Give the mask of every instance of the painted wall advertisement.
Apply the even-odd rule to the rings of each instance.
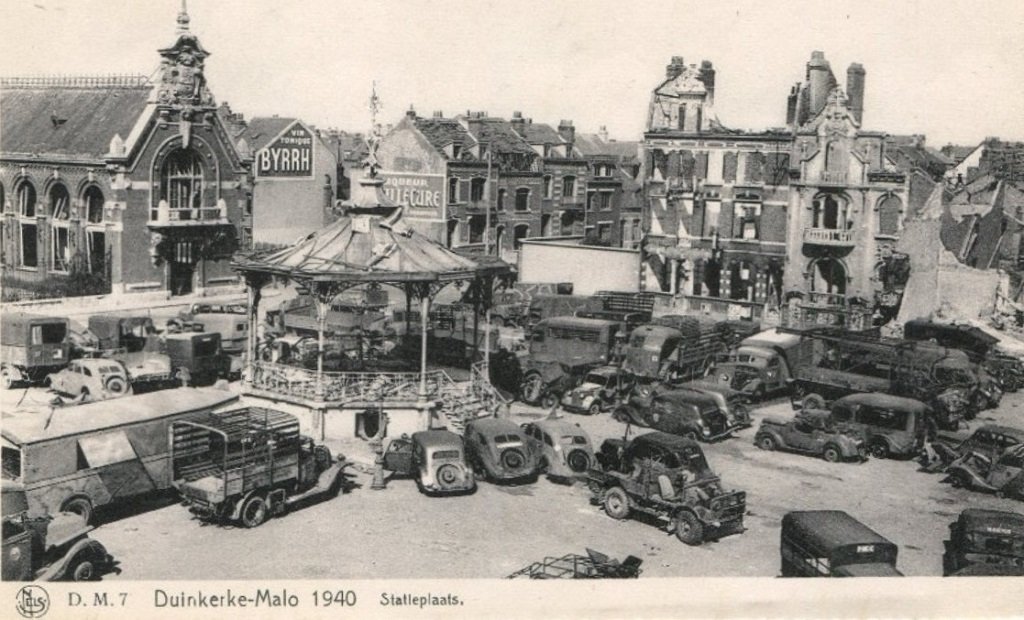
[[[262,177],[309,178],[313,177],[313,155],[314,137],[308,129],[299,124],[294,124],[279,137],[259,151],[256,156],[256,175]]]
[[[385,171],[380,171],[380,176],[386,179],[383,189],[387,197],[402,205],[408,205],[418,208],[441,208],[445,181],[445,175],[436,174],[414,174]]]

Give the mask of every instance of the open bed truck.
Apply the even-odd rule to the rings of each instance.
[[[171,428],[173,480],[189,510],[202,518],[221,520],[237,520],[247,527],[257,527],[270,516],[280,514],[297,503],[339,493],[347,461],[343,456],[333,459],[327,446],[314,444],[313,440],[300,434],[298,420],[294,415],[261,407],[241,407],[174,423]]]

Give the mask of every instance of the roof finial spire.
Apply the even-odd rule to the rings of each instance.
[[[373,80],[371,95],[368,106],[371,112],[371,132],[367,139],[368,153],[364,166],[368,167],[368,177],[372,179],[376,177],[378,164],[377,155],[376,157],[377,148],[381,140],[381,128],[377,121],[377,114],[383,107],[381,100],[376,91],[376,82]]]
[[[178,31],[181,32],[185,32],[189,30],[189,26],[190,18],[187,9],[187,0],[182,0],[181,5],[181,9],[177,17]]]

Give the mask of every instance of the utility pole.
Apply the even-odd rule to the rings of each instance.
[[[486,183],[487,189],[486,194],[487,196],[485,208],[485,229],[484,233],[485,251],[485,255],[489,256],[491,252],[490,249],[491,211],[493,201],[492,192],[493,188],[491,179],[492,173],[492,146],[489,142],[486,147],[487,165],[487,174]]]

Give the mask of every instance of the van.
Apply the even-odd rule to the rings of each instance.
[[[68,340],[69,322],[67,318],[35,315],[22,312],[10,312],[0,315],[0,378],[3,388],[9,389],[19,384],[38,382],[50,374],[58,371],[69,364],[70,344]]]
[[[843,511],[833,510],[816,510],[812,511],[796,511],[788,513],[782,519],[780,548],[781,556],[781,573],[783,577],[870,577],[903,576],[896,568],[898,546]]]
[[[934,424],[931,420],[930,408],[918,400],[874,392],[854,394],[836,400],[831,406],[831,417],[835,423],[859,431],[866,438],[868,452],[875,458],[909,457],[918,455],[924,447],[928,435],[934,433]]]
[[[2,430],[2,455],[3,475],[24,484],[29,513],[38,516],[60,512],[75,512],[89,522],[95,508],[120,500],[128,499],[144,493],[169,489],[171,484],[169,430],[172,423],[190,416],[204,414],[237,399],[237,395],[218,389],[178,388],[55,410],[45,419],[41,416],[19,416],[5,419]]]

